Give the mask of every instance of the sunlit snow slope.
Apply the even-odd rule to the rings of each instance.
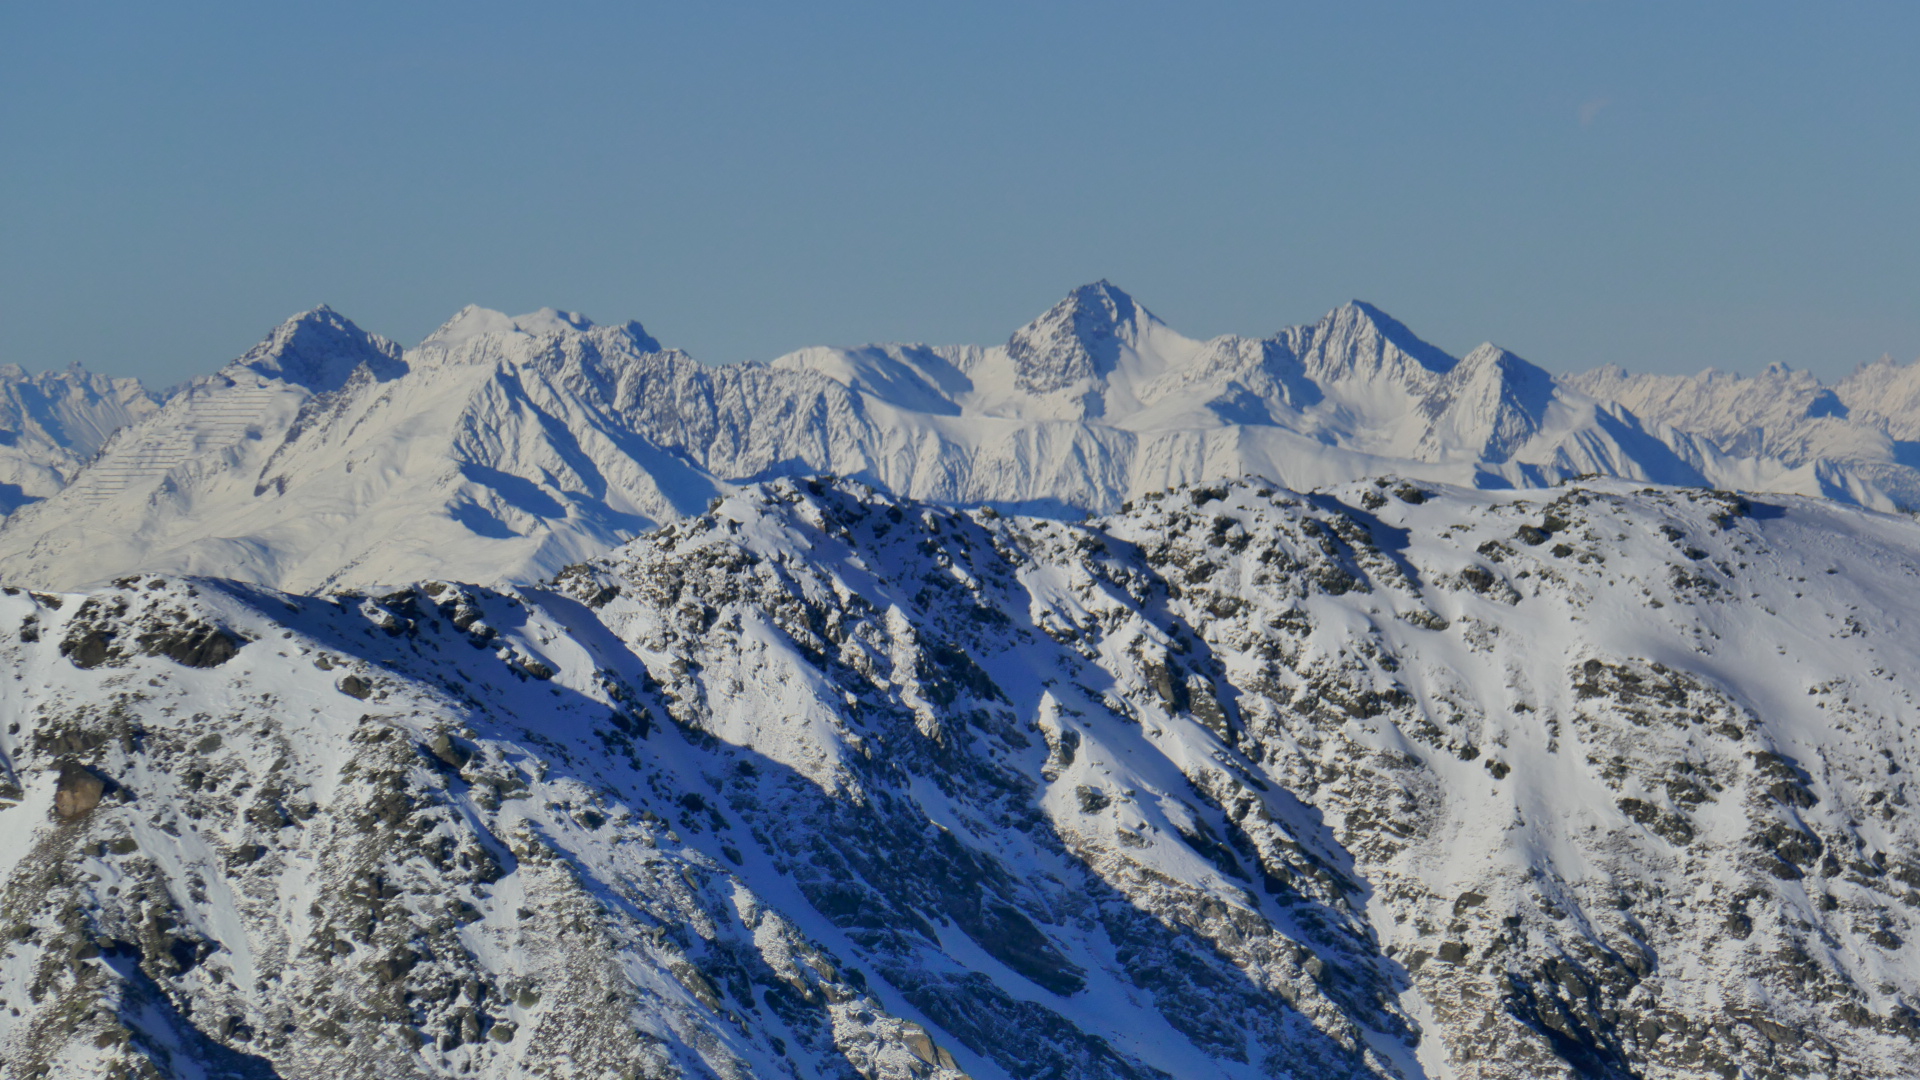
[[[214,581],[141,575],[89,594],[0,595],[4,764],[18,803],[0,812],[0,1076],[152,1069],[165,1076],[1122,1077],[1908,1077],[1920,1071],[1913,905],[1920,897],[1920,839],[1909,794],[1920,524],[1818,499],[1757,498],[1609,481],[1510,493],[1383,480],[1305,496],[1257,482],[1185,487],[1081,525],[906,502],[855,482],[782,481],[751,487],[541,586],[492,591],[434,581],[372,596],[303,597]]]
[[[1302,490],[1390,473],[1489,489],[1542,486],[1587,473],[1734,489],[1825,494],[1885,509],[1899,504],[1882,471],[1741,455],[1578,391],[1491,344],[1455,360],[1373,307],[1357,302],[1267,339],[1185,339],[1106,282],[1081,288],[996,348],[903,346],[808,350],[768,363],[714,368],[662,347],[635,323],[606,328],[553,309],[515,318],[472,307],[406,351],[323,308],[296,317],[222,372],[190,383],[153,415],[121,430],[67,488],[0,524],[0,580],[67,589],[142,570],[215,574],[303,591],[333,584],[367,587],[435,575],[487,583],[531,580],[700,509],[731,486],[781,476],[826,473],[857,477],[909,498],[1067,516],[1113,510],[1127,499],[1174,484],[1256,475]]]

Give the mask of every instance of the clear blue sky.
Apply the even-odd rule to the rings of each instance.
[[[1920,356],[1920,4],[1760,2],[1268,3],[387,3],[373,4],[0,4],[0,359],[38,370],[72,362],[165,384],[231,359],[287,314],[325,301],[368,328],[411,344],[468,301],[518,312],[550,303],[608,321],[639,317],[658,338],[715,362],[768,357],[809,344],[899,340],[995,342],[1080,282],[1109,277],[1186,334],[1267,333],[1358,296],[1455,352],[1490,338],[1556,371],[1615,361],[1635,370],[1757,369],[1776,360],[1834,375],[1883,354]]]

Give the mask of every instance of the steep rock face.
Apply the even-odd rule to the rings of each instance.
[[[1118,353],[1123,344],[1140,337],[1140,320],[1151,318],[1124,293],[1103,281],[1079,289],[1032,323],[1013,334],[1006,347],[1018,370],[1017,385],[1028,394],[1043,395],[1066,389],[1092,390],[1097,382],[1113,372],[1119,363]]]
[[[274,1076],[421,1075],[1272,1077],[1909,1076],[1920,1066],[1911,906],[1920,888],[1920,841],[1905,784],[1915,651],[1904,606],[1920,569],[1920,527],[1827,502],[1606,483],[1500,495],[1390,480],[1304,496],[1254,482],[1179,488],[1084,525],[929,507],[849,482],[781,481],[745,490],[536,588],[494,592],[436,581],[376,596],[298,597],[207,581],[131,579],[87,596],[0,595],[0,650],[21,679],[0,685],[11,796],[0,882],[0,1056],[10,1067]],[[76,768],[100,779],[99,804],[67,820],[54,813],[57,790]]]
[[[318,394],[337,391],[358,374],[384,383],[407,373],[400,345],[364,331],[324,305],[287,321],[232,365],[272,379],[296,385]]]

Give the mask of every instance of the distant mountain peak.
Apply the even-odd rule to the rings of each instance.
[[[366,331],[324,304],[289,317],[261,342],[234,363],[268,377],[325,392],[343,385],[355,369],[365,365],[378,379],[392,378],[406,370],[398,344]]]
[[[1040,395],[1100,378],[1112,370],[1120,341],[1133,341],[1146,326],[1160,321],[1122,290],[1104,279],[1075,289],[1053,307],[1012,335],[1006,347],[1018,366],[1020,388]]]
[[[1508,364],[1525,361],[1509,350],[1492,342],[1483,342],[1467,353],[1459,362],[1464,365],[1468,363],[1481,364]]]
[[[468,303],[420,343],[423,347],[438,344],[449,348],[484,335],[509,335],[521,332],[514,317],[500,311]]]
[[[468,304],[421,342],[422,347],[434,345],[449,349],[484,335],[542,337],[550,335],[585,333],[596,329],[596,324],[582,314],[546,306],[527,314],[512,316],[496,310]],[[631,320],[615,329],[630,338],[640,352],[658,352],[662,347],[637,320]]]
[[[1440,375],[1449,371],[1458,363],[1454,357],[1422,339],[1404,324],[1374,304],[1355,298],[1329,313],[1320,323],[1320,328],[1329,333],[1332,340],[1343,340],[1350,345],[1364,345],[1367,338],[1374,337],[1396,349],[1429,371]]]
[[[1104,310],[1118,322],[1131,317],[1136,305],[1132,295],[1103,278],[1097,281],[1077,287],[1061,302],[1084,308],[1098,308]]]
[[[548,306],[525,315],[515,316],[512,321],[515,329],[521,332],[536,335],[573,331],[584,332],[593,328],[595,324],[591,320],[576,312],[564,311]]]

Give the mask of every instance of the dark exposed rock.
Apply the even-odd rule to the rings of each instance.
[[[110,649],[114,636],[111,632],[99,629],[87,628],[63,640],[60,647],[61,651],[76,667],[84,669],[93,668],[105,663],[111,657]]]
[[[218,666],[236,655],[242,642],[223,629],[203,623],[188,623],[180,626],[144,632],[135,639],[138,646],[149,655],[162,655],[188,667],[207,668]]]
[[[472,751],[455,740],[447,732],[439,732],[428,742],[427,747],[433,757],[450,768],[458,770],[464,767],[473,757]]]
[[[54,811],[59,820],[70,821],[78,818],[97,807],[108,788],[108,782],[88,768],[71,759],[60,761],[59,774],[56,785]]]

